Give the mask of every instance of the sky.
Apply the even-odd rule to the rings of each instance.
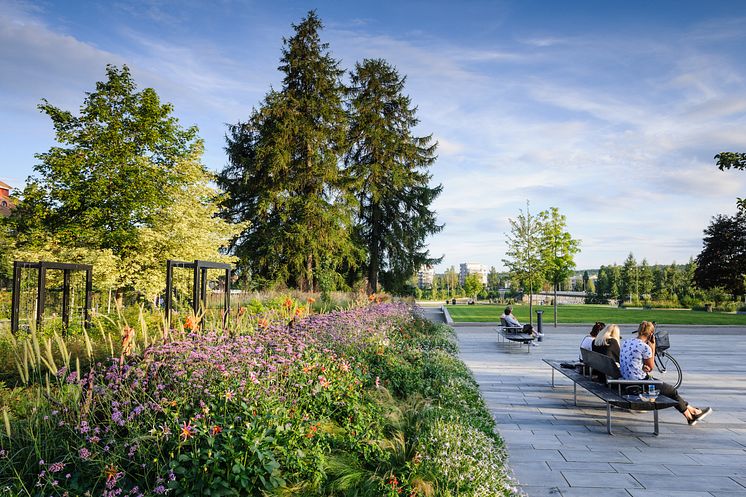
[[[43,98],[65,110],[78,111],[86,93],[105,77],[105,64],[128,65],[139,88],[152,87],[173,109],[183,126],[197,125],[205,142],[204,164],[214,172],[225,167],[225,125],[245,120],[271,87],[279,88],[283,74],[277,71],[283,41],[309,10],[315,9],[325,25],[320,37],[347,71],[364,58],[384,58],[408,78],[404,89],[418,109],[418,135],[432,135],[438,142],[438,159],[431,168],[433,185],[443,184],[443,192],[433,204],[444,230],[428,239],[431,255],[444,257],[437,271],[469,261],[502,268],[509,222],[529,203],[532,213],[556,206],[567,218],[568,231],[582,243],[575,262],[580,270],[624,261],[629,253],[652,264],[682,263],[701,252],[703,230],[715,214],[735,214],[735,197],[746,196],[746,172],[717,170],[713,156],[722,151],[746,151],[746,2],[738,1],[486,1],[321,1],[313,2],[229,0],[36,1],[0,0],[0,180],[20,189],[38,161],[33,157],[55,145],[51,121],[36,108]]]

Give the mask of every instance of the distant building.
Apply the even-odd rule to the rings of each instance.
[[[420,289],[432,288],[432,286],[435,273],[433,266],[422,266],[418,272],[417,277],[417,284]]]
[[[6,217],[10,215],[11,210],[14,205],[14,203],[10,197],[10,193],[11,187],[4,182],[0,181],[0,216]]]
[[[487,277],[489,270],[485,265],[478,263],[460,263],[459,283],[463,287],[466,277],[471,274],[480,274],[482,282],[486,285],[488,280]]]

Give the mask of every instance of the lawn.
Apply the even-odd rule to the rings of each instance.
[[[607,323],[630,324],[638,323],[644,320],[655,321],[662,324],[676,325],[680,324],[699,325],[739,325],[746,326],[746,315],[741,315],[725,313],[709,313],[700,311],[678,310],[659,310],[627,309],[598,305],[559,305],[558,310],[558,322],[562,324],[585,323],[592,323],[596,321],[602,321]],[[501,305],[447,305],[448,311],[455,322],[498,322],[505,306]],[[529,305],[514,305],[514,313],[520,322],[528,322]],[[544,310],[544,323],[553,323],[553,308],[549,306],[534,306],[534,310]]]

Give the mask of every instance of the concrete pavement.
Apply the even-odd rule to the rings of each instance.
[[[493,326],[456,326],[461,358],[473,372],[508,450],[509,463],[523,490],[530,497],[556,496],[655,497],[746,497],[746,330],[707,328],[700,329],[667,327],[671,337],[671,351],[684,368],[684,382],[679,392],[691,403],[698,406],[712,406],[716,412],[692,428],[674,408],[660,411],[660,437],[652,436],[652,413],[632,413],[616,409],[612,411],[613,436],[607,435],[605,429],[605,405],[598,399],[578,388],[578,406],[573,406],[572,383],[561,375],[556,375],[556,388],[551,388],[551,369],[542,362],[541,358],[572,359],[577,357],[579,343],[586,330],[578,327],[545,327],[545,340],[527,354],[525,346],[499,343]],[[634,327],[626,324],[622,328],[624,337],[629,337]]]

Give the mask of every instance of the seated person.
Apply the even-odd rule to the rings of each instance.
[[[615,324],[610,324],[603,328],[592,342],[592,351],[606,355],[612,358],[615,362],[619,363],[621,346],[620,345],[620,328]]]
[[[512,306],[507,306],[504,311],[504,312],[500,317],[501,320],[505,320],[507,326],[514,327],[524,327],[520,323],[515,317],[512,313]]]
[[[596,322],[592,328],[588,335],[583,338],[580,345],[580,348],[592,351],[592,345],[594,340],[597,336],[600,331],[604,328],[605,324],[601,322]],[[582,356],[579,356],[579,360],[583,361],[582,360]]]
[[[621,348],[620,359],[620,370],[624,379],[653,379],[649,374],[654,369],[655,347],[654,326],[651,322],[643,321],[638,328],[637,337],[624,340]],[[691,406],[683,399],[672,385],[664,383],[660,387],[661,394],[678,402],[676,409],[683,414],[690,426],[694,425],[713,411],[710,407],[702,409]]]

